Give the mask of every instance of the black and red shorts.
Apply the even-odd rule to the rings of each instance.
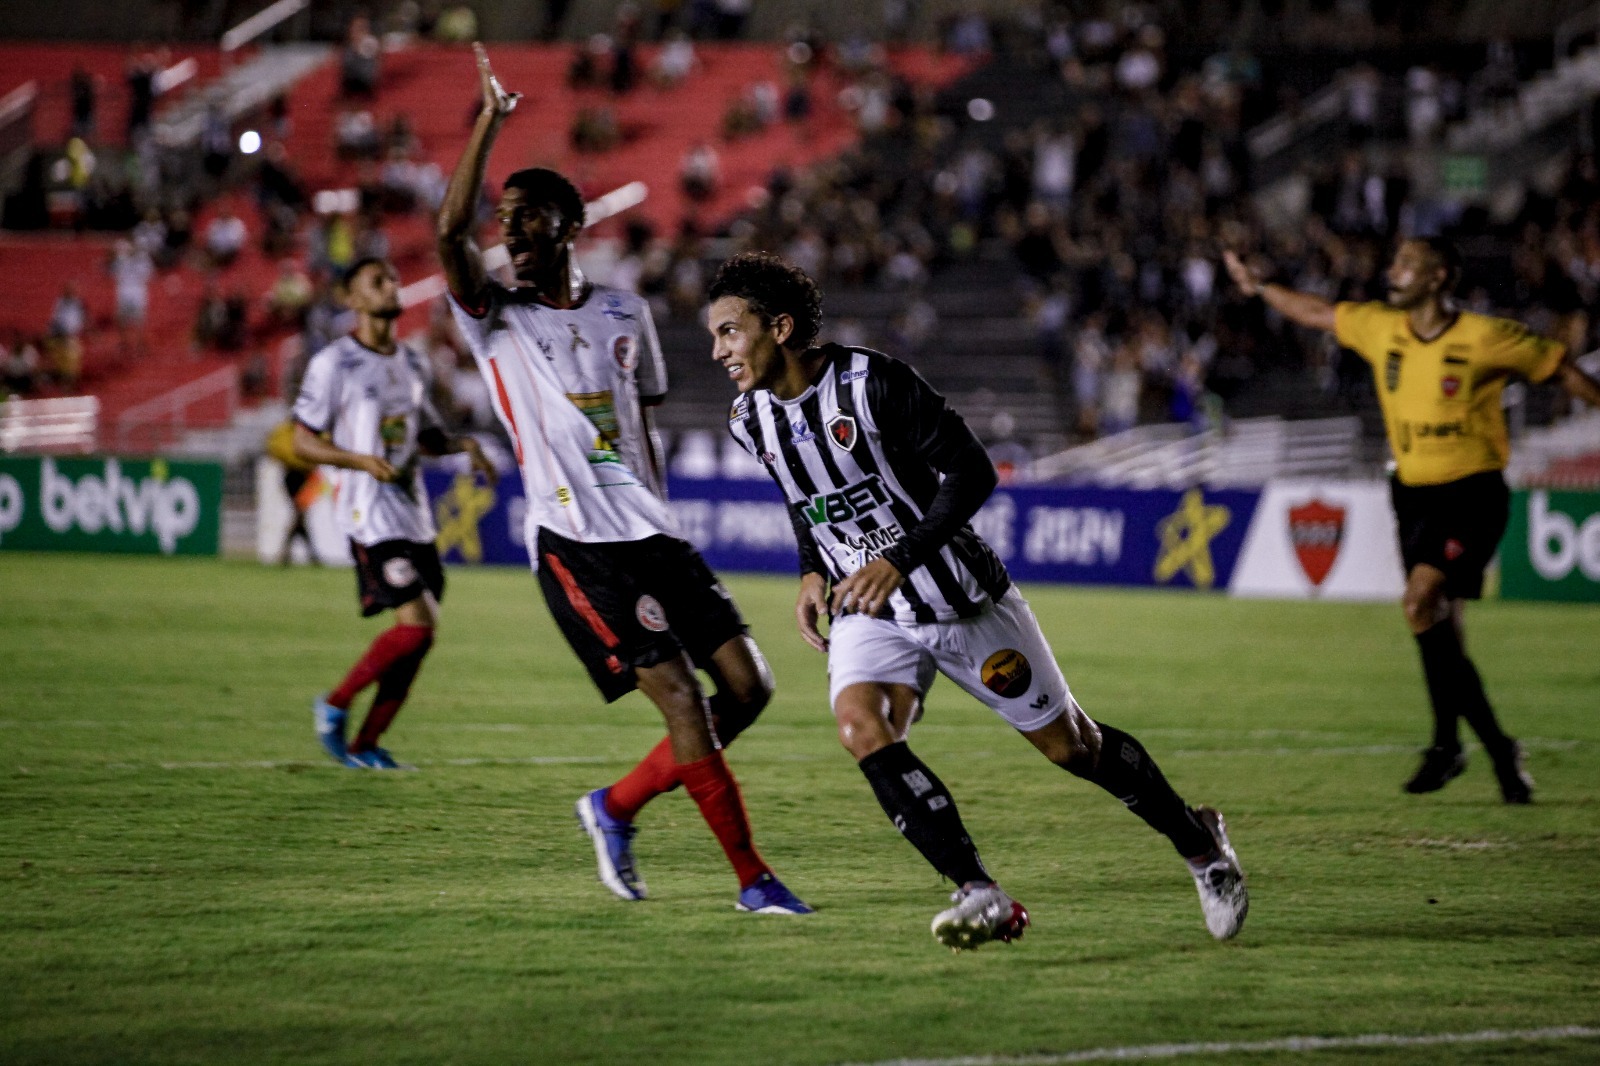
[[[1400,550],[1407,575],[1419,564],[1431,565],[1445,573],[1444,595],[1452,599],[1478,599],[1481,595],[1485,569],[1496,553],[1509,519],[1509,492],[1500,471],[1488,471],[1437,485],[1409,486],[1391,477],[1391,497],[1396,516]]]
[[[401,606],[418,598],[425,592],[431,592],[436,602],[442,601],[445,579],[439,555],[435,544],[399,540],[385,541],[365,547],[351,539],[350,545],[356,562],[355,568],[362,616],[367,617]]]
[[[661,664],[685,651],[699,668],[710,666],[712,653],[747,629],[729,594],[697,552],[685,541],[659,534],[639,541],[588,543],[573,541],[541,528],[537,541],[539,583],[555,620],[608,703],[636,688],[635,669]]]

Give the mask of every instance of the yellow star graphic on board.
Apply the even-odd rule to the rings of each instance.
[[[459,548],[464,561],[475,564],[482,562],[483,552],[478,530],[480,519],[494,507],[496,499],[493,487],[479,484],[471,473],[456,475],[450,489],[441,496],[435,506],[437,529],[436,547],[442,556],[452,548]]]
[[[1214,585],[1216,577],[1210,546],[1211,540],[1228,526],[1232,516],[1228,507],[1206,504],[1201,489],[1190,489],[1183,497],[1177,510],[1158,524],[1157,529],[1161,544],[1154,572],[1155,580],[1165,583],[1181,572],[1187,572],[1195,588],[1209,589]]]

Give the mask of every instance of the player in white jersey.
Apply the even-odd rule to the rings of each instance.
[[[294,408],[294,452],[303,460],[332,467],[335,516],[353,551],[363,617],[394,609],[396,625],[380,634],[337,687],[313,703],[314,719],[321,744],[334,759],[351,768],[384,769],[402,768],[377,742],[398,713],[434,636],[445,581],[434,541],[436,533],[418,463],[422,455],[468,452],[473,466],[493,481],[495,471],[472,438],[448,438],[430,401],[431,372],[428,360],[396,339],[393,325],[401,312],[396,271],[385,261],[370,257],[351,265],[341,286],[346,301],[358,316],[354,333],[333,342],[310,358]],[[377,692],[355,740],[346,742],[347,711],[359,692],[375,682]]]
[[[573,259],[573,243],[586,217],[583,200],[568,180],[550,169],[521,170],[507,178],[496,212],[517,284],[508,288],[489,276],[473,234],[473,214],[493,140],[519,97],[500,88],[481,46],[475,46],[483,105],[439,215],[438,246],[460,326],[488,385],[498,414],[514,443],[527,497],[526,541],[545,598],[560,628],[608,703],[637,687],[661,710],[669,733],[626,777],[577,801],[577,817],[594,844],[600,879],[618,897],[633,901],[646,897],[632,857],[633,819],[651,798],[683,784],[740,877],[739,909],[761,913],[803,914],[811,911],[776,878],[753,846],[746,808],[720,748],[754,720],[771,696],[770,673],[726,591],[691,546],[678,537],[666,504],[661,459],[646,412],[666,395],[666,372],[647,304],[635,295],[589,283]],[[713,678],[717,692],[707,701],[694,674],[697,665]]]
[[[821,324],[821,294],[806,273],[773,256],[747,253],[725,262],[710,287],[713,353],[739,391],[729,422],[734,438],[763,463],[786,497],[800,549],[802,576],[796,614],[802,638],[829,657],[830,697],[842,744],[856,759],[886,814],[935,869],[958,886],[950,907],[933,919],[933,935],[954,950],[1017,938],[1029,923],[1028,913],[989,876],[943,783],[905,742],[938,672],[997,712],[1056,765],[1107,790],[1168,839],[1188,862],[1213,937],[1236,936],[1248,908],[1243,876],[1218,811],[1187,807],[1136,738],[1090,718],[1074,700],[1035,617],[996,556],[968,524],[998,483],[987,454],[958,414],[909,366],[873,351],[815,343]],[[832,619],[828,637],[817,629],[823,615]]]

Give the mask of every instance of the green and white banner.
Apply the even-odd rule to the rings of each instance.
[[[219,464],[115,458],[0,457],[0,550],[111,552],[121,553],[215,555],[220,547],[223,470]]]
[[[1531,490],[1513,493],[1510,520],[1501,548],[1501,597],[1507,599],[1600,602],[1600,492]]]

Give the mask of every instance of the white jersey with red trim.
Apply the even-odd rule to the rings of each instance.
[[[641,401],[659,401],[667,389],[665,365],[647,302],[633,293],[594,285],[584,302],[572,309],[556,309],[541,302],[532,288],[508,288],[491,280],[484,308],[469,309],[452,301],[454,316],[476,359],[501,420],[513,440],[528,502],[524,532],[531,554],[540,527],[581,543],[631,541],[675,530],[644,426]]]
[[[337,524],[345,535],[365,547],[396,539],[431,544],[437,534],[419,467],[418,433],[441,425],[429,399],[432,375],[427,359],[403,343],[391,354],[376,352],[349,335],[333,342],[310,358],[293,410],[294,418],[316,433],[328,433],[334,444],[348,451],[383,457],[401,473],[396,482],[384,483],[361,471],[329,467]]]

